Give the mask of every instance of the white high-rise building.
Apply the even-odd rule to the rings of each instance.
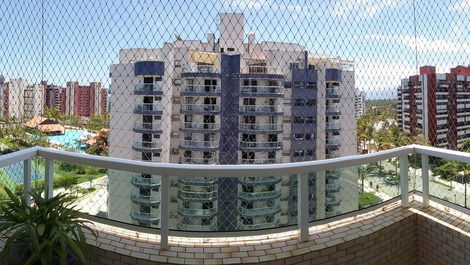
[[[43,111],[44,111],[45,97],[44,85],[40,84],[36,84],[32,85],[29,85],[25,88],[24,93],[24,119],[30,119],[36,116],[42,115]]]
[[[214,34],[208,34],[206,42],[195,40],[179,40],[164,43],[162,48],[121,50],[118,64],[111,65],[110,156],[147,161],[193,164],[269,164],[308,161],[356,154],[355,93],[354,71],[352,62],[309,54],[305,47],[291,43],[256,41],[255,34],[250,34],[245,43],[244,20],[243,14],[220,14],[219,37],[217,41]],[[296,221],[296,178],[289,176],[274,176],[270,178],[254,178],[247,176],[234,179],[187,178],[175,175],[171,180],[170,224],[173,229],[206,231],[219,230],[258,229],[290,224]],[[119,171],[109,171],[108,215],[114,219],[146,225],[159,225],[159,191],[160,177]],[[319,219],[357,209],[357,174],[354,168],[310,174],[311,219]]]
[[[365,114],[365,92],[363,91],[358,90],[356,91],[355,100],[355,111],[356,119],[358,119]]]
[[[2,105],[3,115],[20,119],[24,118],[24,93],[28,85],[27,81],[23,79],[13,79],[7,82],[2,85]]]

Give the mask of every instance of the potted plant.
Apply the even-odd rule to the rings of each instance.
[[[19,197],[6,187],[5,189],[8,199],[0,203],[0,238],[6,239],[6,243],[4,249],[0,255],[0,260],[6,264],[29,264],[33,265],[38,264],[44,265],[55,264],[65,265],[74,264],[77,259],[84,264],[86,263],[85,250],[87,246],[84,234],[84,230],[89,230],[96,238],[96,233],[90,228],[86,224],[91,222],[81,219],[82,215],[73,204],[76,198],[66,194],[60,194],[48,199],[41,198],[42,191],[38,190],[31,192],[32,202],[30,206],[23,197]]]

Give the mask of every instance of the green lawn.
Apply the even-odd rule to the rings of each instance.
[[[359,207],[360,209],[365,208],[371,205],[379,202],[383,200],[382,199],[374,194],[369,192],[364,192],[360,194],[359,199]]]

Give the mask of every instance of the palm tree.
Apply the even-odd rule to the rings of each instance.
[[[391,142],[390,144],[390,138],[389,134],[391,134],[386,130],[379,130],[375,135],[374,140],[376,147],[377,151],[381,151],[391,149],[393,146]],[[381,159],[379,162],[379,174],[381,175],[383,174],[382,161]]]

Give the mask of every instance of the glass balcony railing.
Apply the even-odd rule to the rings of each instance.
[[[326,96],[329,97],[334,97],[336,98],[340,96],[341,95],[341,91],[337,88],[327,88],[326,91]]]
[[[275,158],[257,159],[249,159],[241,158],[239,161],[240,164],[275,164],[282,163],[282,159],[280,158]]]
[[[284,89],[280,86],[241,86],[240,89],[240,93],[259,94],[276,94],[281,95],[284,93]]]
[[[143,177],[141,174],[136,175],[132,176],[132,181],[131,179],[132,184],[138,187],[144,187],[151,188],[155,187],[160,186],[160,177],[158,176]]]
[[[220,124],[218,123],[213,123],[195,122],[181,122],[181,128],[187,129],[200,130],[219,130],[220,128]]]
[[[241,112],[254,113],[282,113],[283,111],[281,106],[279,105],[244,105],[239,107],[239,111]]]
[[[217,223],[214,222],[210,224],[203,224],[205,225],[199,224],[178,224],[178,229],[182,230],[191,231],[203,231],[201,232],[208,231],[215,231],[217,228]]]
[[[209,216],[213,215],[217,213],[217,209],[216,208],[204,209],[193,209],[185,208],[181,208],[180,207],[179,212],[181,215],[194,216]]]
[[[185,73],[220,73],[220,71],[217,66],[211,65],[186,65],[182,67],[182,72]]]
[[[191,185],[196,186],[212,186],[217,185],[217,178],[211,178],[205,177],[199,178],[191,177],[181,177],[179,180],[182,186],[186,186],[190,187]]]
[[[217,191],[195,191],[179,190],[179,197],[182,198],[194,199],[199,200],[197,199],[204,200],[209,200],[217,198]]]
[[[140,223],[151,225],[158,225],[160,220],[159,216],[155,215],[156,214],[137,212],[132,212],[131,214],[131,218],[134,220],[139,222]]]
[[[339,146],[341,143],[340,139],[327,139],[326,141],[326,145],[329,146]]]
[[[240,224],[240,228],[243,229],[250,230],[254,230],[265,229],[279,226],[280,221],[275,221],[273,222],[269,222],[250,224]]]
[[[216,104],[182,104],[181,109],[182,111],[191,112],[219,112],[220,110],[220,105]]]
[[[140,151],[135,151],[132,158],[134,160],[145,162],[152,162],[159,163],[161,162],[161,158],[160,156],[150,155],[142,155],[144,154]],[[155,149],[158,150],[160,149]]]
[[[221,88],[220,86],[206,85],[188,85],[190,86],[186,86],[183,88],[183,92],[192,93],[221,93]]]
[[[329,206],[336,206],[340,205],[341,201],[341,199],[334,197],[326,197],[326,205]]]
[[[162,143],[159,141],[135,141],[133,145],[134,148],[141,149],[150,150],[148,151],[154,150],[158,150],[162,148]]]
[[[339,183],[332,183],[330,184],[326,184],[325,186],[325,190],[329,192],[337,192],[341,190],[341,184]]]
[[[137,92],[162,92],[163,90],[163,82],[159,82],[155,83],[140,83],[136,85],[134,91]]]
[[[180,146],[182,147],[189,148],[218,148],[219,146],[219,141],[214,141],[216,140],[211,141],[207,141],[189,140],[183,140],[180,142]]]
[[[241,183],[258,184],[272,184],[280,182],[283,179],[279,176],[272,176],[270,177],[242,177],[240,180]]]
[[[131,200],[135,203],[143,205],[159,206],[160,202],[160,198],[158,196],[152,195],[143,195],[136,193],[132,193],[131,196]]]
[[[341,126],[339,122],[327,122],[326,124],[326,128],[330,130],[338,130],[342,127]]]
[[[181,156],[180,163],[185,164],[194,164],[211,165],[219,163],[217,158],[198,158],[186,157],[182,157]]]
[[[259,124],[253,123],[240,123],[239,125],[239,129],[242,130],[264,131],[279,131],[283,129],[282,124],[278,123]]]
[[[279,197],[281,195],[281,191],[279,190],[275,190],[273,191],[269,191],[249,192],[239,192],[239,197],[242,199],[248,200],[265,199],[271,199]]]
[[[163,111],[163,105],[160,103],[137,103],[134,110],[136,112],[150,113],[153,112],[159,112]]]
[[[340,113],[339,108],[335,107],[327,107],[326,109],[326,113],[329,114],[335,115]]]
[[[256,149],[273,149],[282,148],[282,141],[272,142],[256,142],[240,141],[239,145],[241,148]]]
[[[247,74],[269,74],[280,75],[284,75],[284,71],[281,68],[269,66],[259,65],[247,65],[243,68],[242,69],[242,73]]]
[[[247,216],[255,216],[268,215],[272,215],[277,213],[281,210],[280,206],[276,205],[277,206],[270,207],[254,208],[250,209],[244,208],[239,208],[239,211],[242,215]]]
[[[133,127],[135,130],[146,131],[154,131],[161,130],[161,123],[159,122],[148,123],[140,122],[135,122]]]

